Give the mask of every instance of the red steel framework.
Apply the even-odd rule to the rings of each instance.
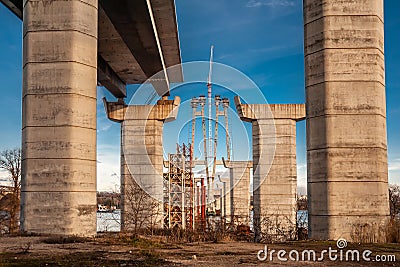
[[[192,163],[191,149],[191,145],[187,146],[184,144],[181,146],[177,145],[177,149],[176,154],[169,154],[168,159],[168,172],[163,174],[164,186],[164,227],[171,229],[194,229],[194,222],[195,218],[194,209],[194,178],[191,167]]]

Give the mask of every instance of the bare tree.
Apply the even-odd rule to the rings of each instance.
[[[283,242],[297,239],[297,215],[291,216],[280,210],[278,205],[277,208],[273,211],[261,213],[259,218],[255,218],[255,242]],[[297,207],[293,207],[294,214],[298,213],[297,212]]]
[[[389,185],[389,195],[390,213],[391,217],[394,218],[400,213],[400,186],[392,184],[393,185]]]
[[[8,174],[8,178],[11,184],[11,193],[2,198],[7,198],[8,201],[3,201],[6,205],[5,209],[9,214],[8,224],[8,228],[10,233],[14,233],[18,231],[19,210],[20,202],[21,175],[21,149],[17,148],[11,150],[6,150],[0,153],[0,169],[5,170]]]
[[[303,195],[297,194],[297,210],[308,210],[308,200],[307,195]]]
[[[151,196],[144,190],[134,181],[129,185],[125,185],[126,189],[122,197],[124,198],[123,205],[123,226],[124,230],[130,231],[137,235],[141,231],[145,229],[152,230],[161,224],[162,211],[160,205],[159,201],[155,199]]]

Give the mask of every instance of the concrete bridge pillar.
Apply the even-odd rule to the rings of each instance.
[[[252,166],[252,162],[246,161],[232,161],[228,162],[224,162],[225,167],[229,169],[230,176],[227,190],[229,190],[226,200],[228,202],[230,221],[236,224],[243,224],[248,225],[250,220],[250,169]]]
[[[388,198],[388,176],[386,127],[384,49],[383,0],[341,0],[304,0],[305,56],[307,119],[308,194],[309,198],[309,237],[313,239],[333,239],[344,238],[354,241],[368,242],[385,241],[384,232],[382,228],[389,216]]]
[[[157,105],[126,105],[122,102],[105,102],[109,119],[121,123],[121,183],[122,229],[129,230],[151,226],[161,228],[163,227],[163,173],[163,151],[162,140],[163,124],[176,118],[180,101],[178,97],[173,100],[159,100]],[[139,217],[139,221],[135,223],[136,218],[134,218],[137,214]]]
[[[88,1],[71,0],[67,1],[25,0],[23,12],[23,72],[22,177],[21,200],[21,227],[23,231],[33,233],[92,236],[96,234],[96,97],[97,75],[97,29],[98,13],[96,0]]]
[[[296,235],[296,216],[297,212],[296,201],[297,178],[296,151],[296,122],[305,119],[305,104],[286,104],[264,105],[260,104],[245,105],[241,104],[237,96],[235,100],[237,110],[242,120],[252,122],[253,136],[253,202],[254,208],[253,221],[256,240],[282,240],[294,238]]]
[[[224,218],[226,223],[232,222],[231,221],[231,192],[230,187],[231,189],[230,182],[230,177],[221,177],[220,179],[222,183],[221,197],[222,201],[222,208],[221,213]]]

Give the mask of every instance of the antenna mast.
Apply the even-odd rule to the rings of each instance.
[[[209,70],[208,81],[207,85],[209,89],[209,93],[211,89],[211,85],[212,71],[213,55],[213,51],[214,47],[212,44],[211,48],[210,57],[210,65]]]
[[[211,156],[212,154],[213,147],[212,136],[212,75],[213,55],[213,51],[214,47],[212,44],[210,52],[210,62],[208,80],[207,84],[208,92],[208,145],[208,153],[205,155]],[[211,177],[207,176],[208,188],[208,197],[210,205],[213,200],[213,191],[211,187],[212,187],[213,183],[213,177]],[[208,168],[208,158],[206,161],[206,167],[207,173],[209,173]]]
[[[214,47],[212,44],[210,54],[210,63],[208,79],[207,88],[208,86],[208,129],[208,140],[209,144],[208,151],[209,152],[208,155],[212,155],[213,144],[212,139],[212,75],[213,55],[213,51]]]

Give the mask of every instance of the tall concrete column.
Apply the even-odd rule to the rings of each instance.
[[[254,210],[253,219],[255,235],[256,240],[281,240],[292,239],[296,237],[296,225],[297,213],[296,200],[297,178],[296,149],[296,122],[305,119],[305,104],[244,105],[240,103],[239,98],[235,98],[236,108],[242,120],[252,122],[253,136],[253,200]]]
[[[386,120],[384,50],[383,0],[304,0],[305,48],[305,61],[307,108],[307,147],[308,169],[309,223],[309,236],[313,239],[332,239],[345,238],[349,240],[367,242],[384,241],[385,237],[382,228],[389,215],[388,198]]]
[[[229,169],[230,176],[228,184],[230,188],[226,189],[230,191],[228,197],[230,211],[229,214],[231,217],[231,221],[237,224],[243,224],[248,225],[250,220],[250,169],[252,166],[252,162],[246,161],[232,161],[228,162],[224,162],[225,167]]]
[[[222,195],[221,197],[223,202],[222,207],[222,215],[224,218],[226,223],[230,223],[231,221],[232,216],[231,215],[231,192],[230,187],[231,189],[230,182],[230,177],[226,177],[222,178],[221,176],[222,188]]]
[[[97,0],[82,1],[76,0],[62,1],[27,0],[24,2],[23,71],[23,99],[22,112],[23,116],[22,135],[22,178],[21,201],[21,227],[23,231],[33,233],[92,236],[96,234],[96,96],[97,74]]]
[[[130,230],[135,227],[145,228],[149,226],[161,228],[163,226],[162,217],[164,209],[163,202],[163,156],[162,135],[164,122],[174,120],[177,114],[180,100],[177,96],[174,100],[159,100],[157,105],[126,105],[122,102],[113,102],[105,103],[109,119],[114,121],[121,122],[121,184],[122,228],[125,230]],[[138,214],[141,225],[135,225],[134,220]]]

